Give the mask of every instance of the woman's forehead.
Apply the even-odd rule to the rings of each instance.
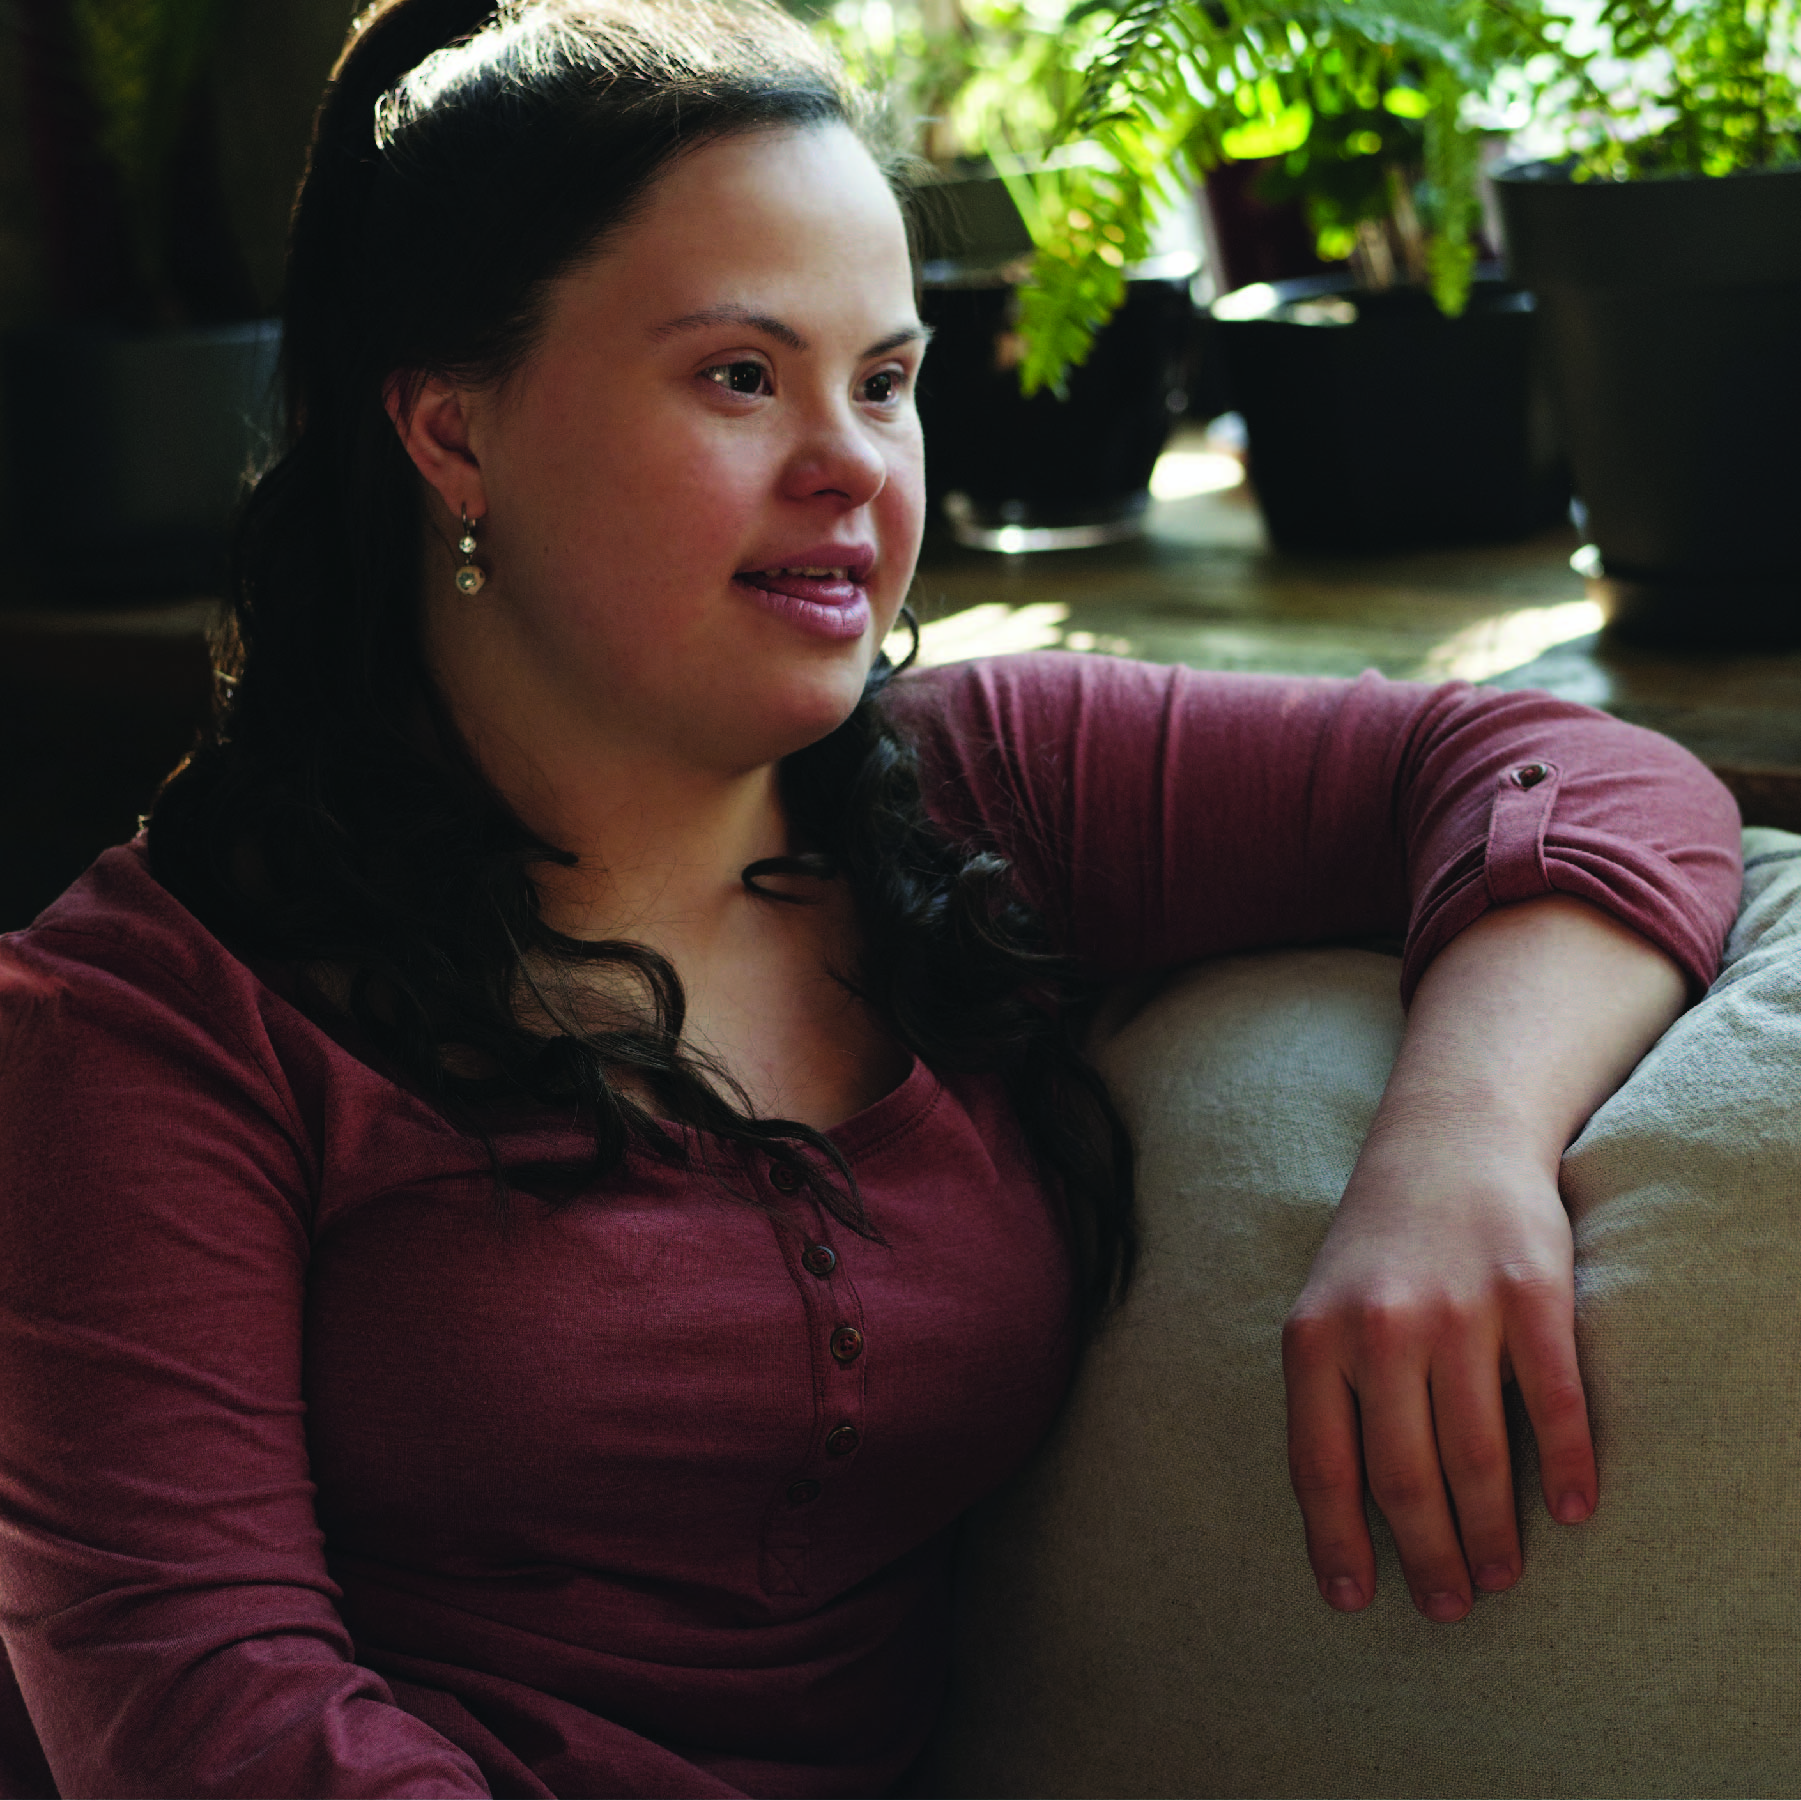
[[[832,125],[737,135],[711,142],[683,155],[668,169],[627,224],[569,279],[569,300],[578,312],[601,311],[638,320],[653,334],[709,314],[723,322],[731,311],[784,321],[794,335],[807,335],[797,311],[821,326],[840,314],[852,318],[869,307],[902,317],[886,321],[890,331],[912,322],[912,275],[904,222],[891,188],[869,153],[847,127]]]

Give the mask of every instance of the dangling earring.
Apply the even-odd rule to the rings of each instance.
[[[483,587],[487,573],[473,561],[477,546],[474,523],[470,520],[465,507],[461,509],[461,535],[456,546],[464,560],[455,572],[454,581],[456,588],[465,595],[473,595]]]

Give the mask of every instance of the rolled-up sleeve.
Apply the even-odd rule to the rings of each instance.
[[[953,666],[901,681],[890,707],[919,748],[928,806],[947,829],[1001,851],[1057,941],[1087,973],[1106,980],[1234,951],[1392,934],[1405,938],[1404,996],[1442,946],[1491,907],[1558,892],[1594,903],[1666,951],[1699,993],[1713,977],[1739,895],[1739,818],[1729,793],[1694,757],[1670,740],[1545,694],[1391,682],[1370,674],[1351,682],[1218,674],[1103,657],[1048,653]]]

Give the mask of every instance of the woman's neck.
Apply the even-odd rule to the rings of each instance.
[[[536,870],[547,922],[572,936],[629,938],[673,952],[678,943],[703,952],[751,899],[741,882],[741,870],[760,858],[784,855],[790,848],[774,765],[729,780],[641,765],[592,777],[579,788],[560,782],[545,806],[508,795],[532,829],[580,858],[573,869],[545,863]]]
[[[486,777],[534,834],[579,858],[571,869],[547,861],[533,868],[547,923],[575,937],[632,939],[683,962],[685,954],[703,959],[737,927],[750,897],[740,879],[747,864],[792,851],[779,785],[779,747],[772,744],[763,760],[732,753],[708,735],[713,720],[686,720],[667,711],[634,717],[626,705],[599,704],[581,673],[546,663],[541,647],[508,609],[497,604],[474,616],[441,608],[427,618],[427,664],[452,721]]]
[[[732,773],[689,767],[656,755],[539,733],[528,751],[513,738],[465,719],[459,722],[484,773],[527,826],[545,841],[578,856],[573,868],[545,861],[534,868],[547,924],[574,937],[633,939],[674,955],[679,946],[702,954],[750,899],[740,878],[746,864],[791,850],[775,764]]]

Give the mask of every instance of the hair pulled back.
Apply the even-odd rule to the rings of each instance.
[[[383,0],[358,21],[323,98],[291,232],[283,348],[284,448],[248,497],[238,528],[211,730],[163,786],[148,827],[153,872],[223,939],[247,953],[299,966],[398,1073],[486,1146],[502,1201],[510,1178],[557,1203],[616,1169],[632,1142],[679,1161],[701,1140],[667,1131],[659,1116],[787,1162],[840,1221],[874,1236],[851,1173],[828,1137],[797,1122],[754,1117],[740,1090],[681,1046],[685,997],[673,966],[641,944],[568,938],[542,919],[533,868],[577,859],[529,831],[473,760],[425,667],[420,636],[420,483],[383,406],[385,389],[439,376],[474,385],[503,381],[531,356],[551,285],[633,216],[674,156],[723,135],[841,122],[854,128],[884,164],[871,108],[812,35],[766,0],[442,0]],[[834,874],[853,885],[866,940],[855,988],[932,1067],[1003,1074],[1030,1150],[1067,1199],[1086,1316],[1098,1316],[1132,1264],[1129,1145],[1101,1085],[1075,1049],[1068,982],[998,856],[953,845],[925,816],[913,754],[878,699],[893,667],[881,657],[850,720],[781,766],[784,802],[815,855],[752,865],[744,881],[772,904],[793,897],[761,877]],[[502,1169],[488,1125],[492,1103],[523,1098],[577,1110],[593,1132],[593,1156],[574,1167]],[[630,1002],[571,1005],[576,972],[599,968]],[[521,996],[534,995],[556,1031],[521,1023]]]

